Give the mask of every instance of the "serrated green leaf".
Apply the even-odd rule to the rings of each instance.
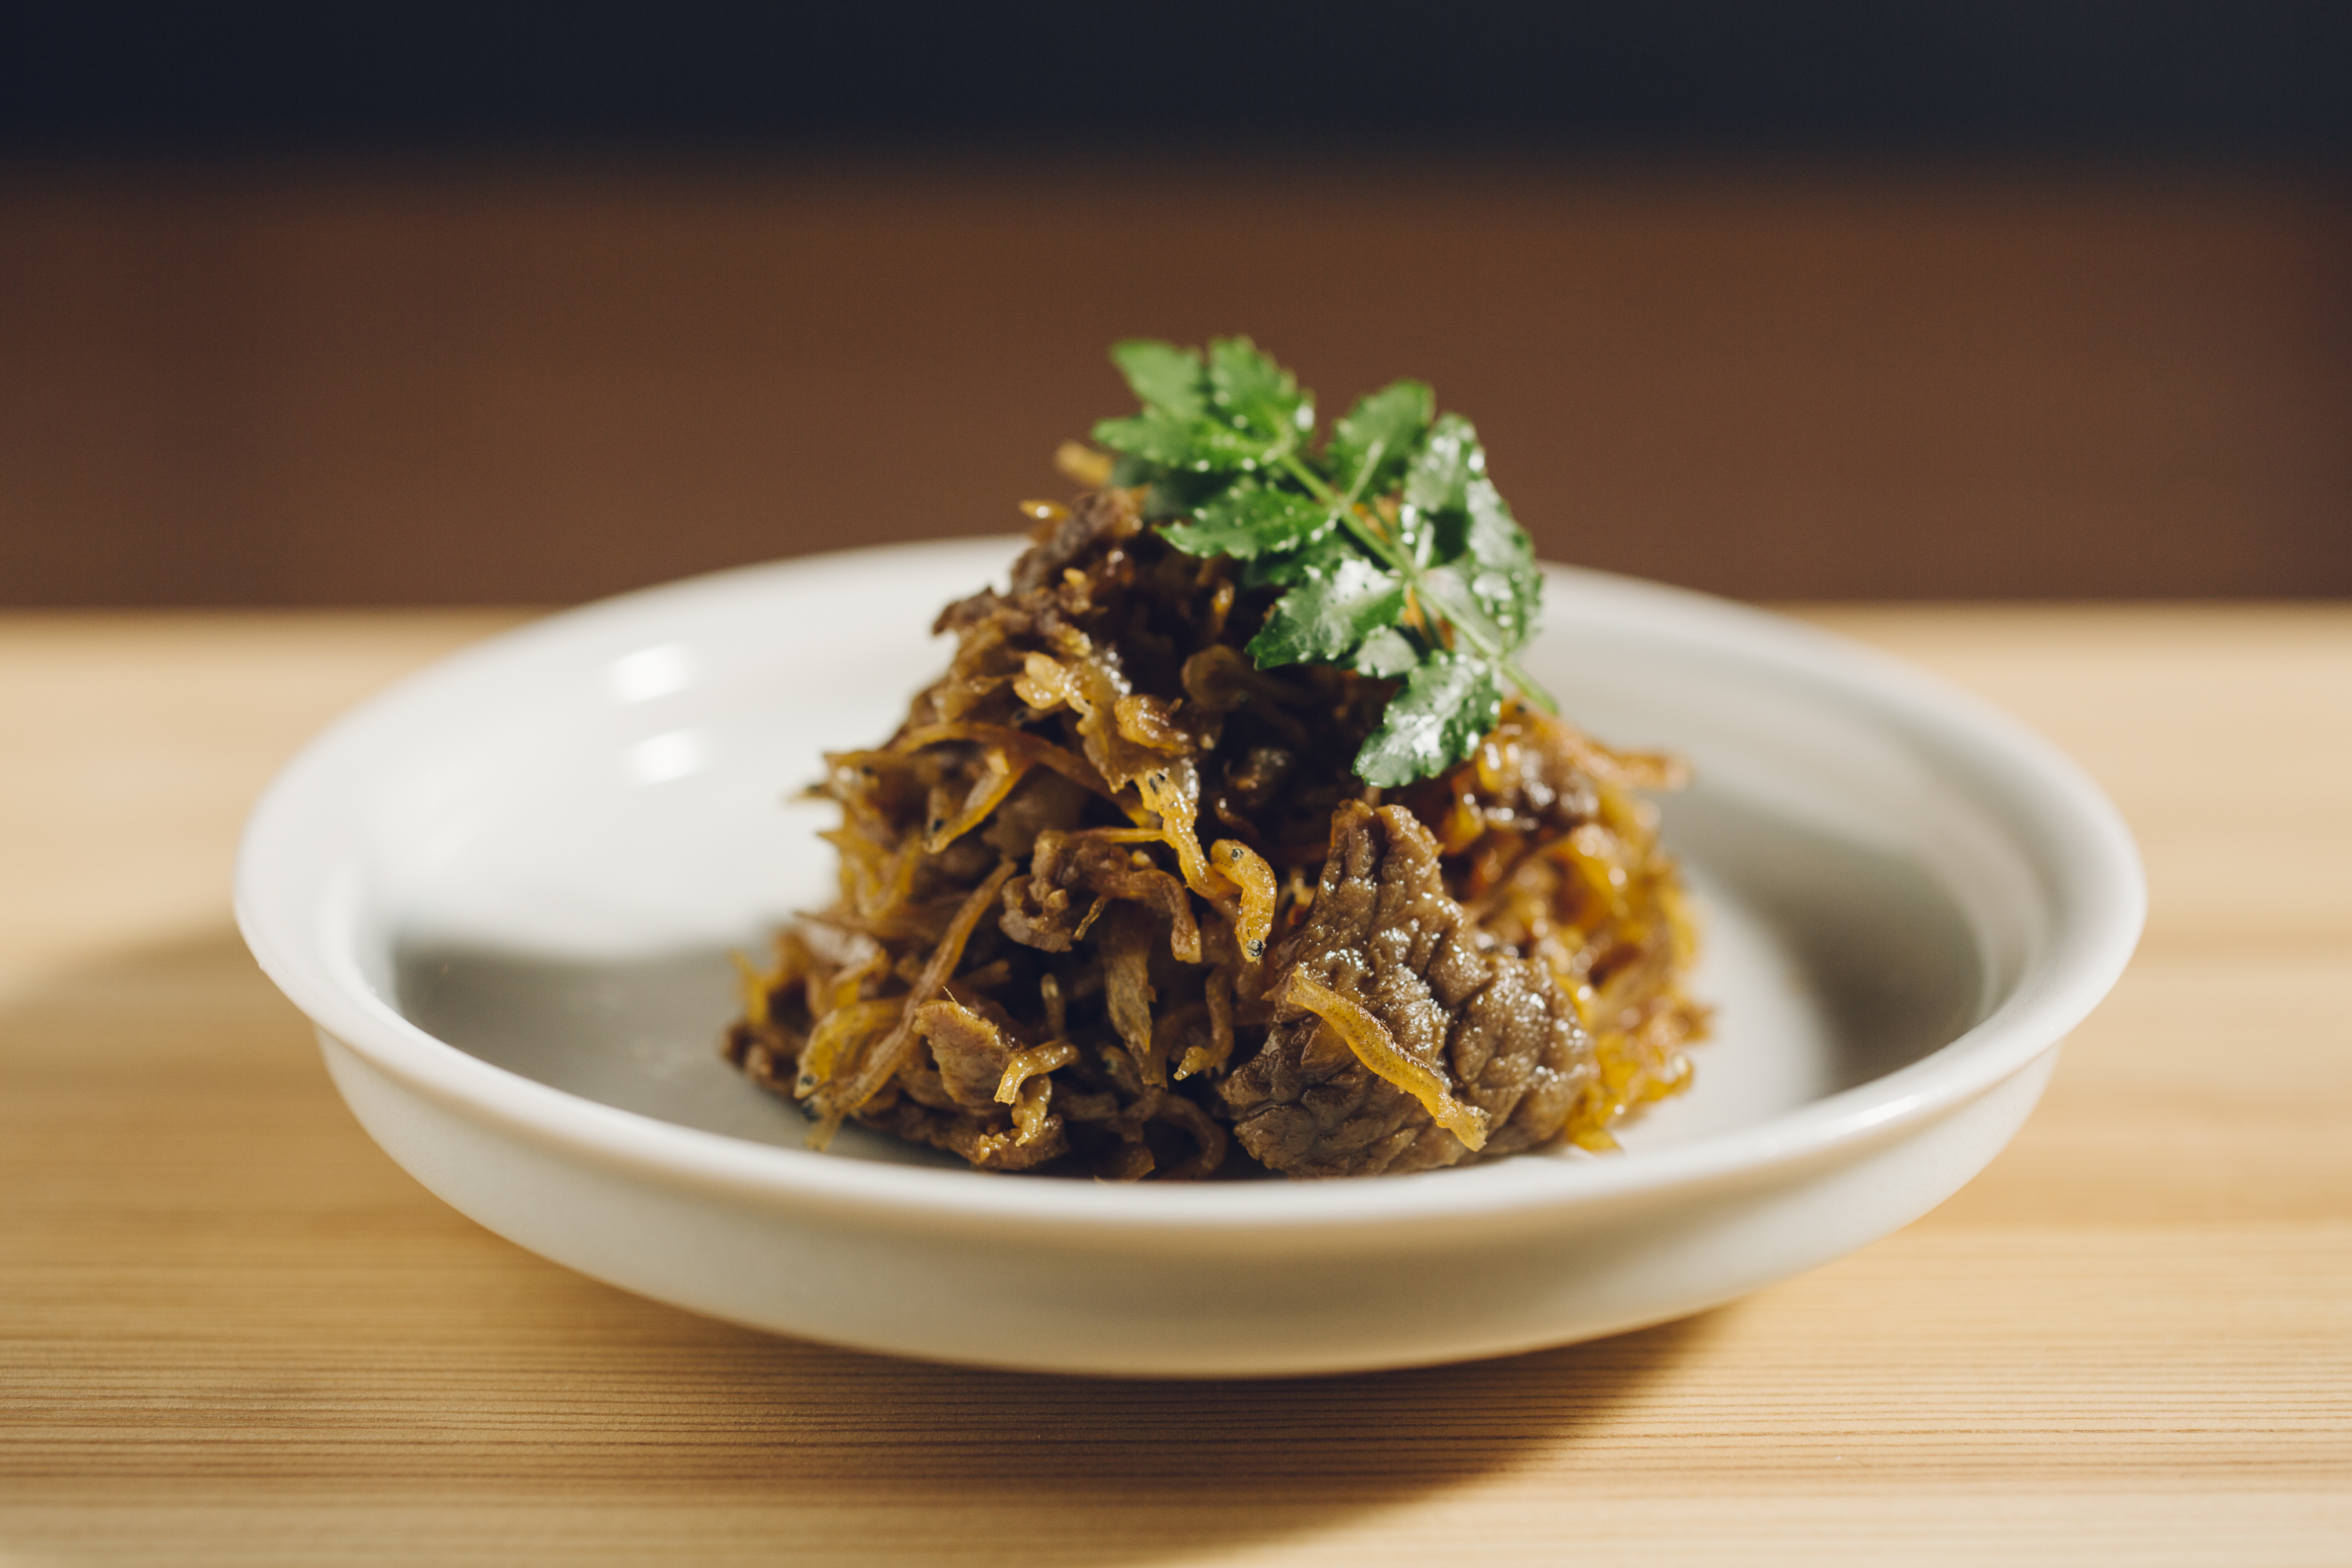
[[[1518,569],[1533,565],[1531,541],[1517,522],[1507,503],[1491,481],[1482,477],[1472,479],[1465,488],[1465,505],[1471,525],[1467,539],[1468,549],[1480,564],[1503,569]]]
[[[1209,395],[1201,354],[1158,340],[1128,340],[1113,345],[1110,355],[1141,404],[1186,420],[1198,418],[1207,411]]]
[[[1363,397],[1336,425],[1324,456],[1335,487],[1344,492],[1352,489],[1367,497],[1384,493],[1411,465],[1433,416],[1433,395],[1426,384],[1407,379]],[[1372,473],[1359,483],[1366,458],[1377,445],[1381,453]]]
[[[1105,420],[1096,424],[1091,435],[1097,443],[1170,468],[1202,473],[1252,470],[1265,461],[1273,444],[1208,418],[1186,419],[1159,411]]]
[[[1197,420],[1160,412],[1099,420],[1091,432],[1095,443],[1162,465],[1173,466],[1189,464],[1193,455]]]
[[[1146,485],[1141,511],[1146,521],[1158,523],[1192,515],[1234,481],[1231,473],[1202,472],[1148,465],[1143,479],[1129,481]]]
[[[1295,549],[1334,525],[1328,508],[1302,494],[1244,479],[1196,508],[1192,523],[1161,528],[1161,534],[1181,551],[1202,556],[1223,554],[1246,561],[1270,552]]]
[[[1465,487],[1465,508],[1468,517],[1465,552],[1476,568],[1469,575],[1469,588],[1512,647],[1524,642],[1535,633],[1539,616],[1542,580],[1528,536],[1516,521],[1493,483],[1482,476],[1473,478]]]
[[[1211,340],[1206,371],[1210,405],[1216,412],[1269,444],[1295,444],[1313,427],[1312,395],[1300,393],[1294,376],[1263,353],[1245,336]]]
[[[1462,510],[1465,506],[1465,486],[1485,468],[1484,455],[1471,423],[1458,415],[1447,414],[1435,420],[1405,477],[1402,494],[1404,502],[1431,514]]]
[[[1429,568],[1419,574],[1415,585],[1423,604],[1453,626],[1468,650],[1485,657],[1507,657],[1516,646],[1493,618],[1471,585],[1475,565],[1465,560],[1457,564]]]
[[[1328,575],[1345,560],[1360,558],[1357,548],[1336,530],[1314,536],[1307,543],[1291,551],[1265,554],[1243,563],[1240,586],[1245,591],[1275,586],[1292,587],[1318,574]]]
[[[1246,649],[1260,668],[1303,662],[1345,663],[1372,628],[1395,623],[1403,606],[1404,584],[1397,576],[1351,552],[1328,570],[1314,569],[1278,601]]]
[[[1313,402],[1290,374],[1244,338],[1213,339],[1205,355],[1149,340],[1118,344],[1113,354],[1145,406],[1139,415],[1097,425],[1095,440],[1120,453],[1116,482],[1145,488],[1144,513],[1177,550],[1235,559],[1243,590],[1281,592],[1248,651],[1262,667],[1318,661],[1404,684],[1357,762],[1360,774],[1384,786],[1432,774],[1462,758],[1496,721],[1507,682],[1548,710],[1552,703],[1514,661],[1537,624],[1541,584],[1529,542],[1490,481],[1474,427],[1456,415],[1437,418],[1427,385],[1402,380],[1357,402],[1318,458],[1305,449],[1314,426]],[[1377,506],[1344,520],[1334,511],[1335,491]],[[1400,624],[1407,602],[1416,602],[1426,619],[1409,633]]]
[[[1393,679],[1404,675],[1418,664],[1422,654],[1412,641],[1394,626],[1381,626],[1370,632],[1357,650],[1353,668],[1360,674],[1379,679]]]
[[[1254,471],[1266,463],[1271,451],[1282,443],[1260,439],[1251,434],[1223,426],[1211,420],[1197,425],[1192,466],[1197,471]]]
[[[1437,774],[1469,755],[1500,716],[1501,691],[1495,668],[1484,659],[1446,650],[1433,651],[1411,674],[1403,689],[1389,702],[1381,727],[1369,738],[1356,758],[1354,770],[1367,782],[1389,789]]]

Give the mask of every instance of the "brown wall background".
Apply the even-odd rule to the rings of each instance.
[[[1482,426],[1501,483],[1546,555],[1759,598],[2352,595],[2352,222],[2336,176],[1895,169],[1726,170],[1451,163],[1390,170],[840,161],[761,167],[339,169],[0,174],[0,602],[17,605],[557,603],[743,562],[885,541],[1006,531],[1018,499],[1063,491],[1050,452],[1127,400],[1102,352],[1115,337],[1250,331],[1319,391],[1327,413],[1396,374],[1418,374]]]

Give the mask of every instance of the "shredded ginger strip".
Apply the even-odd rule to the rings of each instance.
[[[730,956],[736,969],[742,1008],[746,1022],[755,1026],[765,1026],[771,1023],[770,991],[777,977],[760,970],[752,961],[740,952],[730,952]]]
[[[949,742],[967,742],[996,746],[1055,771],[1090,791],[1116,802],[1117,796],[1090,762],[1043,737],[1009,726],[973,721],[957,721],[917,727],[893,743],[893,750],[909,752]]]
[[[1066,1040],[1055,1040],[1044,1045],[1025,1048],[1012,1054],[993,1098],[1001,1103],[1013,1104],[1017,1100],[1023,1086],[1032,1076],[1047,1074],[1077,1060],[1077,1047]]]
[[[956,817],[936,828],[924,839],[924,853],[937,856],[962,835],[979,826],[1002,804],[1033,764],[1033,757],[1013,757],[1003,747],[992,746],[987,749],[985,769],[972,785]]]
[[[1173,1075],[1180,1080],[1200,1072],[1221,1068],[1231,1056],[1235,1043],[1233,987],[1234,965],[1229,962],[1214,966],[1206,980],[1204,999],[1212,1033],[1212,1043],[1208,1047],[1189,1047]]]
[[[899,1012],[897,999],[875,1001],[848,1001],[835,1006],[818,1021],[802,1055],[799,1079],[795,1088],[796,1097],[804,1099],[829,1080],[843,1058],[866,1039],[888,1026]]]
[[[1111,918],[1103,946],[1106,1005],[1112,1022],[1147,1085],[1164,1086],[1168,1077],[1155,1039],[1154,989],[1149,980],[1149,953],[1153,935],[1148,909],[1139,904],[1122,903]]]
[[[1195,826],[1199,804],[1199,784],[1190,759],[1183,759],[1137,779],[1135,784],[1145,806],[1158,816],[1161,837],[1176,855],[1185,885],[1193,892],[1213,900],[1216,890],[1208,879],[1208,863],[1198,842]]]
[[[1014,863],[1007,859],[972,890],[961,905],[908,995],[889,1000],[901,1008],[898,1023],[865,1057],[850,1078],[837,1086],[827,1082],[814,1097],[822,1119],[814,1138],[828,1142],[842,1119],[863,1106],[899,1070],[915,1042],[916,1010],[937,996],[953,971],[975,927],[995,902],[1001,889],[1014,872]]]
[[[1016,1096],[1010,1112],[1017,1132],[1013,1142],[1016,1147],[1025,1147],[1033,1144],[1045,1130],[1050,1112],[1050,1103],[1054,1082],[1050,1076],[1039,1076],[1027,1081]]]
[[[1358,1003],[1318,982],[1302,969],[1292,970],[1284,1000],[1314,1013],[1338,1034],[1365,1068],[1417,1100],[1438,1125],[1454,1133],[1473,1152],[1482,1149],[1487,1136],[1487,1114],[1455,1099],[1438,1072],[1407,1054],[1380,1020]]]
[[[1277,881],[1269,864],[1247,846],[1234,838],[1216,841],[1210,851],[1218,870],[1240,890],[1239,910],[1233,923],[1244,959],[1253,963],[1264,957],[1272,924],[1278,890]]]

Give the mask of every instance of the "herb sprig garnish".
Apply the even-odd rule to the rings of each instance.
[[[1486,458],[1469,421],[1436,411],[1427,384],[1405,379],[1360,399],[1318,448],[1314,396],[1244,338],[1221,338],[1202,353],[1145,339],[1117,343],[1110,354],[1143,405],[1139,414],[1098,422],[1093,439],[1122,454],[1110,482],[1148,488],[1146,514],[1178,550],[1242,561],[1244,586],[1286,589],[1246,650],[1261,668],[1315,661],[1403,682],[1354,762],[1365,782],[1390,788],[1437,773],[1468,756],[1497,720],[1507,688],[1554,713],[1557,705],[1516,660],[1537,627],[1542,584],[1528,539],[1486,473]]]

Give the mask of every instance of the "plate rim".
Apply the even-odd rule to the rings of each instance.
[[[493,636],[426,666],[336,719],[281,769],[254,805],[238,849],[234,895],[237,925],[262,970],[318,1026],[377,1069],[452,1109],[596,1163],[766,1205],[786,1203],[905,1226],[1091,1232],[1104,1241],[1135,1234],[1376,1233],[1480,1222],[1520,1223],[1801,1167],[1939,1117],[1985,1094],[2056,1047],[2113,987],[2134,952],[2147,916],[2146,877],[2128,826],[2099,787],[2053,743],[1988,701],[1868,647],[1776,613],[1645,579],[1546,563],[1547,577],[1580,602],[1749,653],[1862,703],[1867,718],[1901,714],[1968,743],[2060,847],[2055,857],[2021,842],[2055,917],[2048,939],[1996,1007],[1971,1028],[1898,1070],[1752,1123],[1621,1158],[1517,1160],[1378,1180],[1174,1184],[1032,1181],[843,1158],[726,1136],[597,1102],[493,1065],[425,1033],[333,962],[320,908],[288,908],[286,866],[327,804],[311,798],[338,762],[366,746],[372,731],[485,671],[708,599],[866,574],[970,557],[980,579],[996,579],[1020,539],[940,540],[830,552],[700,574],[565,610]]]

